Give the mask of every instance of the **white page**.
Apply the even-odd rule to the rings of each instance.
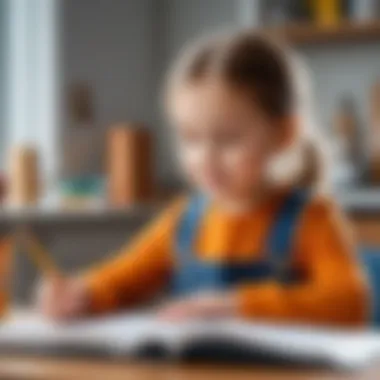
[[[321,359],[345,367],[355,367],[364,365],[380,357],[380,335],[377,331],[367,330],[321,329],[312,327],[276,326],[268,324],[255,324],[239,321],[230,321],[223,328],[224,331],[239,341],[248,345],[253,342],[260,346],[283,354],[290,357],[310,359]]]
[[[16,316],[4,322],[0,326],[0,344],[12,343],[14,345],[31,344],[29,343],[39,344],[44,346],[52,344],[57,345],[71,342],[86,345],[91,345],[98,344],[112,349],[113,346],[118,346],[121,342],[126,346],[129,341],[133,343],[151,330],[152,330],[152,318],[144,314],[124,314],[110,317],[106,317],[68,322],[55,322],[37,315],[24,315]]]
[[[247,347],[260,347],[270,352],[283,354],[285,357],[329,361],[333,364],[349,368],[361,366],[380,356],[380,334],[370,331],[364,331],[326,330],[304,327],[279,326],[231,320],[220,320],[188,322],[174,324],[160,321],[151,313],[130,313],[113,316],[64,324],[58,324],[36,316],[24,316],[16,317],[0,325],[0,345],[4,347],[8,344],[21,346],[57,346],[67,343],[73,343],[79,346],[96,346],[103,347],[113,353],[127,353],[131,350],[149,341],[163,342],[174,354],[180,352],[183,346],[192,341],[201,341],[217,337],[224,338],[226,342],[235,341]]]

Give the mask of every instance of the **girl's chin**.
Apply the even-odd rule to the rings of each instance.
[[[220,186],[212,186],[208,185],[204,187],[204,191],[210,196],[215,199],[223,199],[228,198],[231,196],[231,192],[227,188]]]

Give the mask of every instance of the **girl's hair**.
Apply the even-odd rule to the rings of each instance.
[[[278,43],[263,35],[248,31],[226,36],[217,36],[202,40],[186,49],[175,63],[170,73],[168,84],[169,89],[179,83],[189,83],[212,77],[219,78],[246,93],[259,108],[270,118],[279,119],[295,114],[302,118],[303,132],[299,141],[286,153],[288,157],[279,157],[278,162],[272,165],[275,176],[280,176],[287,172],[287,180],[291,177],[293,182],[302,187],[319,187],[324,181],[324,173],[323,156],[315,134],[316,130],[312,128],[312,122],[310,106],[306,71],[294,54],[289,48]]]

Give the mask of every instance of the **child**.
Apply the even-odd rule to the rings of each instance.
[[[332,200],[316,191],[323,178],[318,159],[318,151],[312,145],[303,108],[304,94],[300,94],[293,58],[287,50],[264,37],[248,32],[215,38],[202,42],[183,54],[171,72],[167,87],[167,108],[183,169],[198,194],[178,200],[123,253],[82,277],[50,280],[43,285],[40,301],[42,311],[55,318],[71,318],[89,313],[113,311],[122,307],[134,307],[170,288],[173,298],[161,311],[162,317],[174,319],[239,316],[244,318],[312,324],[357,326],[366,323],[369,306],[366,284],[356,260],[346,221]]]

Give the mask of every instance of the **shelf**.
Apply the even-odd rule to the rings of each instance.
[[[335,195],[338,201],[344,209],[350,213],[359,214],[380,214],[380,189],[369,189],[363,189],[353,189],[349,191],[337,191]]]
[[[16,209],[0,208],[0,226],[7,226],[21,223],[44,224],[69,223],[100,223],[117,221],[122,222],[128,221],[139,222],[147,220],[167,206],[168,200],[139,204],[123,208],[114,208],[109,206],[105,206],[89,209],[66,210],[58,207],[53,207],[39,206],[30,208]],[[344,209],[349,213],[371,215],[380,213],[380,189],[358,189],[345,192],[339,191],[335,193],[336,198]]]
[[[380,21],[368,23],[357,23],[347,22],[334,26],[323,26],[308,24],[303,24],[267,29],[263,30],[270,35],[278,36],[292,44],[299,45],[337,43],[348,43],[360,41],[362,42],[369,41],[380,40]]]
[[[116,208],[105,206],[104,207],[70,210],[57,207],[45,207],[41,206],[19,209],[0,208],[0,224],[10,225],[22,223],[56,223],[67,222],[71,223],[84,222],[99,222],[122,221],[128,220],[135,221],[145,220],[155,214],[164,206],[163,202],[154,202],[143,204],[137,204],[133,206],[121,208]]]

